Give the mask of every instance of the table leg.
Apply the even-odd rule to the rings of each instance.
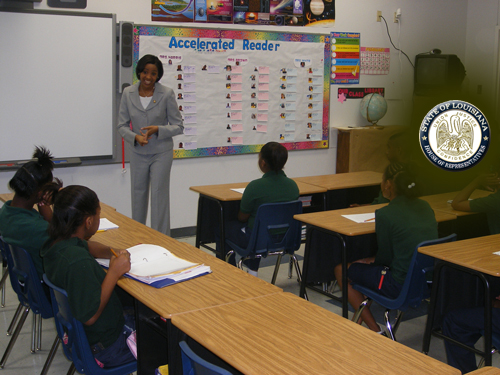
[[[347,248],[345,238],[341,235],[335,232],[328,231],[312,226],[307,225],[306,242],[305,248],[302,275],[299,297],[304,298],[307,283],[309,267],[309,260],[311,253],[311,248],[312,234],[316,231],[320,231],[331,235],[338,238],[341,244],[342,274],[342,294],[341,299],[334,295],[326,291],[322,291],[315,288],[313,290],[317,291],[332,298],[332,299],[339,300],[342,304],[342,316],[346,318],[348,317],[347,281]]]
[[[441,271],[444,263],[438,260],[436,260],[434,269],[433,274],[431,296],[430,302],[424,335],[423,340],[423,344],[422,351],[424,354],[428,354],[429,350],[432,331],[434,320],[435,310],[438,293]]]

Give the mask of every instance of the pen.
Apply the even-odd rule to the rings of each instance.
[[[110,250],[115,257],[118,257],[117,253],[111,248],[110,249]]]
[[[103,229],[99,229],[101,230],[97,230],[97,233],[101,232],[105,232],[107,230]]]
[[[375,220],[375,216],[374,218],[371,218],[364,221],[365,222],[374,221]]]

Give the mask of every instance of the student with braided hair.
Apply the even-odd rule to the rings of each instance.
[[[396,298],[400,292],[408,271],[415,248],[420,242],[438,238],[437,224],[433,210],[426,201],[418,199],[420,187],[410,169],[399,163],[390,163],[384,172],[381,187],[383,196],[390,201],[388,205],[375,211],[375,224],[378,248],[375,257],[359,260],[349,265],[348,278],[351,281],[377,291],[382,295],[392,298]],[[364,295],[348,284],[348,300],[356,310],[364,299]],[[365,308],[360,318],[371,330],[382,333],[379,327],[368,308]],[[335,267],[335,274],[340,285],[342,279],[342,268],[340,264]]]
[[[41,279],[43,274],[42,260],[40,256],[40,250],[45,241],[49,238],[47,230],[52,216],[51,206],[53,193],[61,188],[62,184],[59,179],[54,179],[52,172],[54,165],[50,151],[43,147],[36,147],[32,160],[24,164],[15,174],[8,184],[15,193],[14,198],[6,202],[0,210],[0,233],[6,243],[24,248],[31,256]],[[33,208],[37,204],[38,211]]]

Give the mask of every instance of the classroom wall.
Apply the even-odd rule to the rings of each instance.
[[[385,87],[389,109],[387,114],[379,123],[383,125],[405,124],[410,114],[413,72],[406,58],[392,49],[383,22],[376,23],[376,11],[381,10],[388,23],[393,42],[407,53],[413,62],[415,54],[439,47],[445,53],[455,53],[461,58],[465,57],[467,12],[471,6],[467,0],[423,0],[415,1],[393,0],[336,0],[336,22],[333,31],[361,32],[361,46],[380,47],[391,47],[391,73],[386,76],[361,76],[361,83],[353,87]],[[189,190],[189,186],[247,181],[260,177],[256,155],[230,156],[174,160],[171,178],[171,206],[172,228],[190,227],[196,224],[197,195]],[[115,207],[118,211],[130,216],[130,175],[122,172],[122,165],[114,164],[58,169],[55,174],[63,179],[66,184],[81,184],[89,186],[97,192],[101,200]],[[336,151],[336,131],[332,129],[329,149],[290,152],[286,173],[291,177],[335,173]],[[139,24],[154,24],[150,20],[150,2],[139,2],[135,0],[89,0],[86,12],[117,13],[117,21],[132,21]],[[336,99],[336,86],[332,86],[330,117],[330,126],[362,126],[365,122],[359,113],[359,100],[350,100],[341,104]],[[0,177],[0,193],[8,192],[7,184],[14,172],[1,172]],[[303,32],[313,31],[327,33],[333,30],[306,28],[270,28],[273,30]],[[393,13],[401,7],[402,15],[400,24],[393,23]],[[43,1],[35,4],[35,9],[52,9]],[[498,4],[497,0],[486,0]],[[242,28],[252,28],[248,26],[238,26]]]
[[[496,104],[496,89],[498,85],[498,62],[499,43],[498,36],[499,32],[498,27],[498,21],[500,17],[500,0],[468,0],[467,17],[466,52],[464,64],[465,64],[467,72],[465,83],[467,90],[471,97],[477,100],[481,99],[490,105]]]

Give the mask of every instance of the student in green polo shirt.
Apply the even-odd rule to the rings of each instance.
[[[62,185],[59,180],[53,180],[52,172],[54,165],[50,151],[42,147],[36,147],[33,157],[35,160],[25,163],[15,174],[9,183],[10,188],[14,190],[15,194],[13,199],[6,202],[0,210],[0,233],[6,243],[18,246],[26,250],[31,256],[38,274],[42,279],[43,271],[42,260],[40,256],[40,249],[48,237],[47,229],[52,216],[52,210],[50,206],[53,192],[58,190]],[[36,204],[38,210],[33,209]]]
[[[251,235],[254,222],[259,206],[266,203],[286,202],[299,199],[299,190],[296,183],[292,179],[288,178],[283,170],[288,157],[287,149],[282,145],[276,142],[269,142],[263,146],[259,154],[258,164],[260,169],[264,174],[260,179],[251,181],[245,189],[242,198],[238,215],[238,221],[234,221],[226,223],[226,237],[232,241],[243,247],[247,246]],[[253,259],[245,262],[245,264],[248,268],[248,272],[256,276],[260,263],[260,259]]]
[[[372,289],[387,297],[395,298],[399,295],[407,273],[416,245],[423,241],[438,238],[437,224],[433,210],[428,203],[418,198],[420,187],[412,172],[399,163],[391,163],[384,172],[381,187],[384,197],[391,201],[388,205],[375,211],[375,225],[378,247],[375,257],[360,260],[349,265],[348,274],[348,280]],[[372,331],[383,333],[373,317],[369,309],[365,308],[360,318]],[[348,284],[348,300],[356,310],[364,299],[363,295]],[[335,267],[335,274],[340,285],[342,278],[341,264]]]
[[[130,362],[135,359],[127,344],[127,339],[134,330],[134,314],[125,314],[120,301],[114,289],[118,279],[130,269],[130,254],[125,250],[114,250],[118,256],[114,256],[109,247],[100,244],[100,251],[96,252],[88,246],[88,239],[98,230],[101,210],[97,195],[91,190],[83,186],[67,186],[55,194],[53,218],[49,228],[50,238],[41,250],[41,254],[46,275],[51,282],[67,292],[71,311],[75,318],[82,322],[92,351],[97,363],[102,367],[111,367]],[[106,273],[93,257],[110,258],[110,266]]]
[[[500,183],[500,179],[497,173],[481,174],[470,183],[453,199],[452,204],[453,209],[460,211],[484,213],[487,215],[488,226],[491,234],[500,234],[500,190],[498,190]],[[469,201],[469,198],[473,191],[481,187],[485,187],[492,191],[496,191],[494,193],[486,197],[474,199]]]

